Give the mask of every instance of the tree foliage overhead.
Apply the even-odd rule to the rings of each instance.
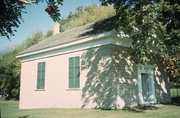
[[[116,16],[117,16],[116,20],[117,26],[116,28],[118,32],[122,31],[128,34],[133,41],[133,45],[130,52],[133,58],[136,63],[142,63],[144,64],[149,62],[151,58],[149,58],[152,54],[157,53],[164,57],[166,66],[169,73],[169,77],[171,78],[171,81],[178,82],[180,81],[180,60],[178,56],[177,58],[177,53],[179,53],[180,49],[180,17],[179,19],[180,13],[180,1],[178,0],[100,0],[102,3],[102,5],[113,5],[116,10]]]
[[[132,54],[136,57],[135,61],[138,63],[145,63],[149,61],[148,54],[149,56],[152,52],[152,47],[157,47],[159,51],[160,54],[166,55],[170,55],[175,54],[180,47],[180,29],[179,31],[180,23],[180,17],[179,19],[180,13],[180,1],[178,0],[100,0],[102,3],[102,5],[113,5],[116,10],[117,20],[117,25],[116,29],[120,31],[128,32],[133,40],[133,50]]]
[[[13,35],[14,29],[15,28],[19,27],[19,25],[22,19],[21,18],[23,10],[25,7],[21,2],[12,0],[1,0],[0,3],[0,32],[1,36],[7,36],[5,37],[10,38],[10,35]]]
[[[47,4],[47,8],[45,10],[55,22],[59,20],[60,18],[60,14],[58,9],[58,5],[62,5],[63,1],[64,0],[0,0],[0,35],[2,36],[6,36],[9,40],[10,38],[10,37],[14,35],[14,32],[16,32],[16,28],[18,28],[21,23],[22,21],[23,23],[22,14],[23,13],[25,13],[26,4],[30,4],[34,3],[38,4],[40,2],[46,2]]]

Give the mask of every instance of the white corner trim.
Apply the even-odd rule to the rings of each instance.
[[[45,52],[54,50],[67,47],[74,45],[80,44],[94,40],[105,37],[113,35],[114,34],[110,31],[108,32],[99,34],[92,37],[84,38],[85,39],[80,39],[75,41],[60,45],[52,47],[45,49],[44,49],[37,51],[27,53],[15,56],[17,57],[15,58],[21,58],[27,56],[33,55]]]

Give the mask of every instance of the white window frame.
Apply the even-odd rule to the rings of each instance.
[[[137,68],[138,66],[138,82],[139,96],[139,102],[141,105],[146,104],[152,104],[156,103],[155,89],[154,76],[154,70],[155,66],[151,65],[144,65],[138,64]],[[144,101],[143,97],[142,93],[143,95],[142,90],[142,81],[141,74],[143,73],[145,73],[149,74],[151,79],[149,80],[151,80],[152,90],[153,100],[151,101]]]

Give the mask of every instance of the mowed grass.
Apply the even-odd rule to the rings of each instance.
[[[180,106],[176,105],[156,105],[145,107],[128,108],[124,110],[109,110],[89,109],[39,109],[23,110],[19,110],[18,107],[19,102],[17,101],[0,101],[1,115],[1,117],[0,118],[180,118]]]

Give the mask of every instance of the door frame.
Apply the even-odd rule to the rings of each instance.
[[[154,72],[155,66],[153,65],[144,65],[138,64],[137,68],[138,66],[138,82],[139,96],[138,94],[139,98],[139,103],[143,105],[144,104],[152,104],[156,103],[155,89],[154,76]],[[142,93],[143,95],[142,90],[142,81],[141,74],[144,73],[148,73],[146,74],[150,75],[151,80],[152,94],[153,100],[151,101],[144,101],[143,97]]]

